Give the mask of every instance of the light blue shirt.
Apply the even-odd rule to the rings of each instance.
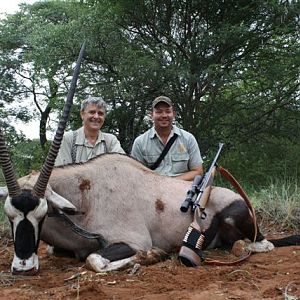
[[[188,132],[175,126],[174,125],[169,138],[170,139],[175,132],[178,136],[172,145],[165,157],[160,164],[154,171],[162,175],[171,176],[177,176],[194,168],[201,166],[203,162],[198,144],[194,136]],[[149,167],[156,161],[162,152],[165,146],[156,132],[154,127],[153,127],[135,139],[132,149],[131,156],[139,161],[146,166]]]

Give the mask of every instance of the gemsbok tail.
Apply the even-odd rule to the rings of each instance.
[[[291,246],[295,246],[300,245],[300,235],[290,235],[292,236],[285,237],[285,238],[269,240],[275,247]]]

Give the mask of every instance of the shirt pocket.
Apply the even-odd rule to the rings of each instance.
[[[172,162],[172,173],[177,174],[183,173],[189,171],[188,164],[189,160],[189,156],[188,153],[183,153],[179,154],[174,154],[171,156]]]

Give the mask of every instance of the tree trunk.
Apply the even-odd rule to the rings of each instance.
[[[46,132],[46,127],[47,121],[49,117],[51,111],[51,107],[49,106],[47,106],[45,110],[42,113],[41,111],[40,129],[40,144],[42,149],[45,150],[45,145],[47,141]]]

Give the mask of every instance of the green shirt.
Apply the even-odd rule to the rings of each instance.
[[[175,132],[178,136],[177,138],[160,164],[154,171],[160,174],[170,176],[177,176],[194,168],[201,166],[203,162],[198,144],[194,136],[188,132],[175,126],[174,125],[169,138],[170,139]],[[164,146],[165,146],[157,134],[154,127],[153,127],[135,139],[132,149],[131,156],[145,165],[145,166],[150,167],[158,158],[163,150]]]
[[[117,138],[113,134],[105,133],[100,131],[95,145],[90,144],[85,137],[83,126],[75,131],[66,132],[63,137],[59,152],[55,162],[55,166],[65,165],[68,164],[73,163],[72,152],[76,155],[75,163],[85,162],[94,157],[101,154],[109,152],[125,153],[120,144]],[[74,132],[75,134],[75,141],[74,138]]]

